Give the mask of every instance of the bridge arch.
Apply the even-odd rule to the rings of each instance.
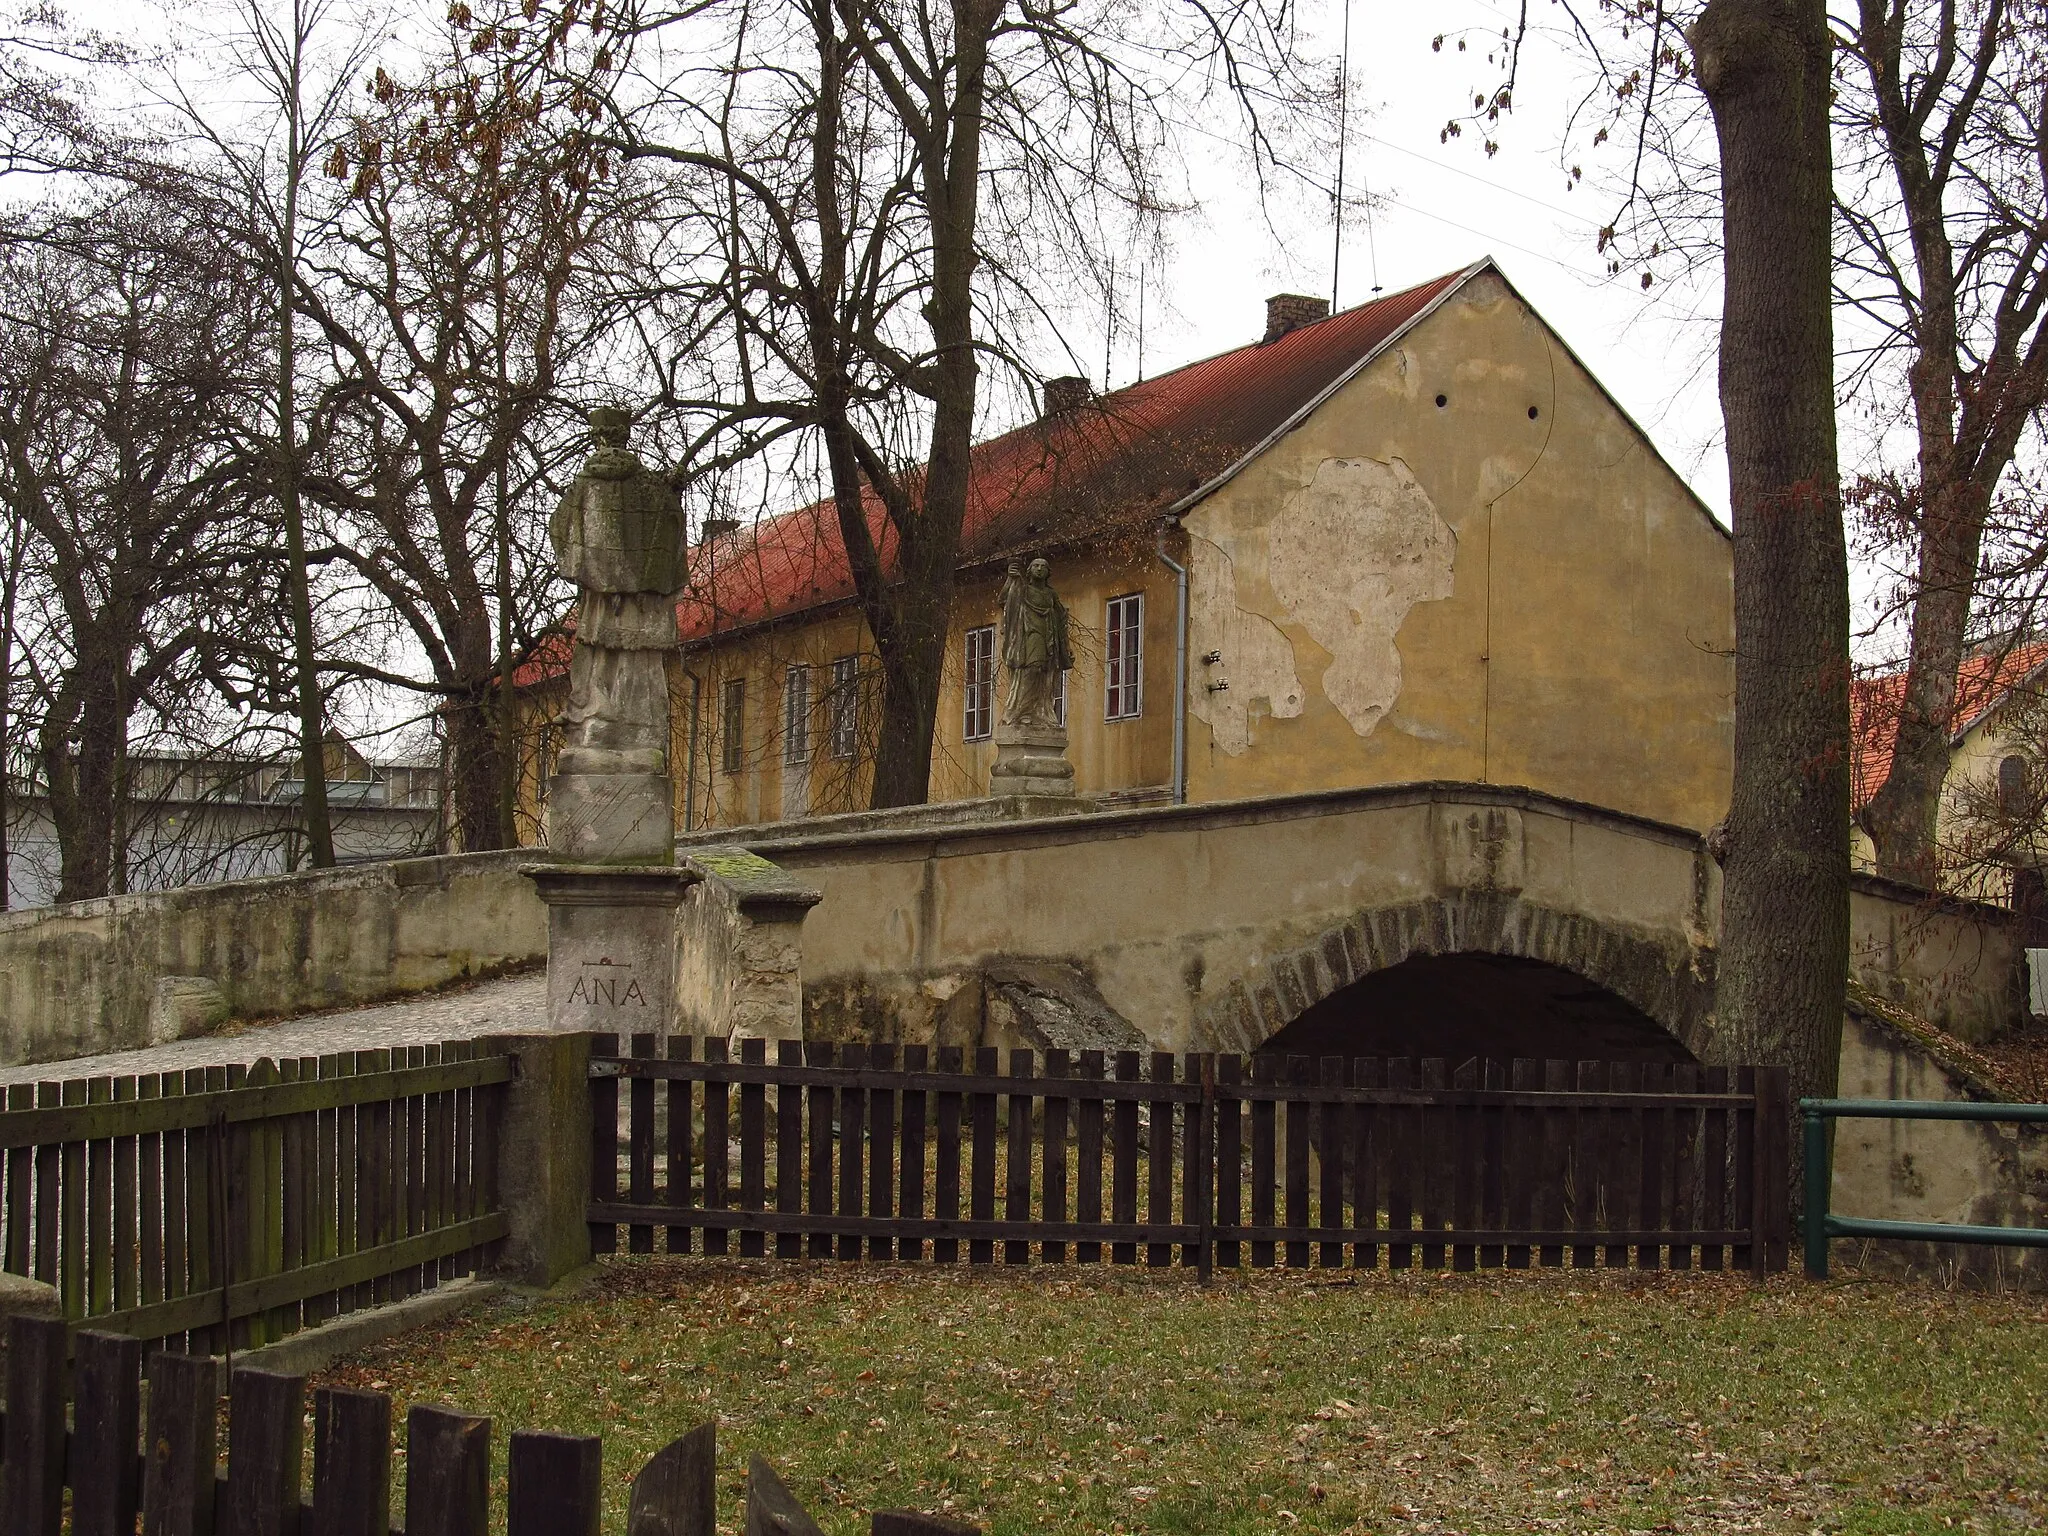
[[[1500,892],[1470,891],[1364,910],[1308,939],[1281,947],[1197,1013],[1191,1045],[1198,1050],[1251,1053],[1301,1021],[1325,1020],[1345,1001],[1400,976],[1409,988],[1451,978],[1459,970],[1492,973],[1488,986],[1555,986],[1557,978],[1574,978],[1598,990],[1598,1003],[1617,1025],[1630,1018],[1655,1027],[1680,1049],[1664,1059],[1710,1059],[1713,953],[1708,950]],[[1477,964],[1462,968],[1441,963],[1468,956]],[[1561,1042],[1556,1055],[1579,1054]],[[1516,1054],[1554,1054],[1533,1049]]]

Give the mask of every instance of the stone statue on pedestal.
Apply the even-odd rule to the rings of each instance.
[[[547,818],[550,850],[559,858],[576,863],[670,864],[674,860],[669,704],[665,659],[679,641],[674,605],[685,580],[686,530],[681,504],[666,479],[646,468],[627,447],[630,416],[609,406],[589,412],[592,453],[550,520],[550,534],[559,567],[578,587],[577,625],[570,665],[569,701],[561,719],[566,738],[549,790]]]
[[[1025,569],[1011,561],[1002,592],[1001,658],[1010,683],[995,733],[997,760],[991,775],[991,796],[1072,797],[1073,769],[1065,755],[1068,734],[1055,716],[1055,692],[1062,674],[1073,666],[1067,611],[1050,584],[1049,562],[1037,557]]]

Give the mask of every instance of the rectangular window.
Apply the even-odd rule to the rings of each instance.
[[[1067,672],[1063,669],[1056,678],[1053,691],[1053,711],[1055,723],[1063,730],[1067,725]]]
[[[745,679],[730,679],[722,685],[721,742],[723,771],[729,775],[738,775],[745,767],[744,737],[745,717]]]
[[[859,668],[856,654],[834,659],[831,665],[831,689],[828,706],[828,747],[833,758],[850,759],[856,755],[858,743],[859,710],[858,690]]]
[[[993,732],[995,677],[995,627],[984,626],[965,631],[965,648],[963,740],[970,741],[987,739]]]
[[[1105,718],[1109,720],[1136,718],[1141,714],[1143,670],[1142,642],[1143,594],[1132,594],[1110,600],[1106,608],[1105,637],[1106,672]]]
[[[810,670],[809,665],[792,665],[785,672],[783,761],[787,764],[799,765],[808,761],[810,753],[809,740],[810,706]]]

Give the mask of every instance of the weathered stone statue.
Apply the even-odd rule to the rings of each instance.
[[[1066,609],[1050,584],[1048,561],[1040,558],[1031,560],[1027,573],[1014,561],[1009,565],[1002,594],[1002,662],[1009,675],[1009,687],[1001,718],[1005,726],[1055,728],[1054,695],[1059,676],[1073,665]]]
[[[673,863],[672,784],[667,770],[670,739],[669,699],[664,659],[679,641],[674,604],[685,579],[686,522],[673,488],[628,450],[629,413],[609,406],[589,412],[592,453],[550,520],[550,534],[559,567],[578,587],[577,629],[570,664],[570,694],[561,720],[566,738],[548,794],[549,847],[558,858],[579,863]]]
[[[998,759],[991,773],[990,794],[995,796],[1072,797],[1073,769],[1065,755],[1067,735],[1054,713],[1055,691],[1062,673],[1073,666],[1067,611],[1050,584],[1049,562],[1037,557],[1026,568],[1010,563],[1002,593],[1001,659],[1010,683],[995,733]]]

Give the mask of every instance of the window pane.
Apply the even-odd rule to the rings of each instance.
[[[985,626],[966,631],[965,639],[963,738],[970,741],[988,738],[992,734],[994,682],[994,626]]]
[[[734,679],[723,684],[721,736],[723,770],[728,774],[739,774],[744,766],[744,745],[745,679]]]
[[[833,660],[829,734],[829,750],[834,758],[849,759],[856,755],[858,730],[858,656],[846,656]]]
[[[1137,717],[1142,710],[1142,594],[1133,594],[1111,600],[1107,605],[1105,625],[1106,682],[1105,693],[1105,718],[1113,720]]]
[[[802,764],[809,758],[808,732],[809,718],[809,666],[799,665],[788,668],[785,675],[784,704],[784,762],[790,764]]]

